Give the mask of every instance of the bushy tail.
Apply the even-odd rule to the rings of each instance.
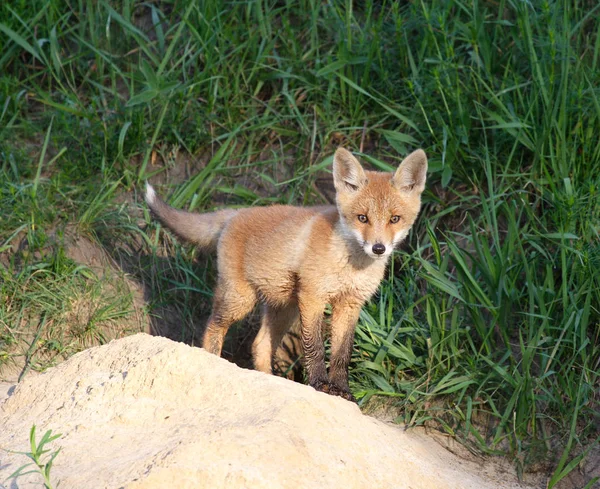
[[[225,225],[237,212],[236,210],[224,210],[202,214],[192,213],[176,209],[168,205],[158,196],[153,188],[150,184],[146,183],[145,201],[153,213],[160,222],[180,238],[197,245],[202,248],[211,249],[215,248],[219,237]]]

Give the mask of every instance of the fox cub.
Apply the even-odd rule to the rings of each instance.
[[[427,159],[423,150],[417,150],[405,158],[394,173],[366,171],[349,151],[339,147],[334,156],[333,172],[337,206],[299,207],[279,205],[196,214],[174,209],[161,200],[149,184],[146,188],[145,199],[152,212],[162,224],[181,238],[202,248],[217,250],[218,277],[212,310],[201,345],[212,354],[220,355],[225,334],[233,323],[244,318],[259,302],[262,307],[261,327],[253,344],[254,365],[258,370],[272,374],[273,355],[289,327],[299,319],[301,324],[301,339],[309,384],[317,390],[354,400],[348,386],[348,366],[351,355],[355,328],[362,305],[375,293],[384,275],[386,265],[393,250],[407,235],[419,212],[426,179]],[[322,331],[323,315],[327,304],[331,305],[331,360],[328,374],[326,367]]]

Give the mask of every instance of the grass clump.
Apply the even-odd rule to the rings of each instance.
[[[156,315],[167,306],[185,318],[176,337],[189,340],[210,299],[211,268],[192,264],[192,255],[138,223],[147,219],[135,206],[139,184],[146,179],[176,187],[170,202],[193,210],[269,203],[318,204],[328,200],[321,179],[336,145],[371,154],[366,161],[375,169],[392,169],[411,148],[424,147],[430,158],[430,172],[421,219],[397,259],[379,296],[362,312],[352,370],[355,391],[365,402],[374,395],[393,398],[410,424],[433,422],[480,452],[510,454],[521,470],[545,464],[553,469],[547,485],[554,488],[584,459],[598,426],[599,313],[600,209],[598,202],[600,150],[600,98],[596,84],[600,50],[598,4],[587,0],[534,2],[459,0],[447,2],[252,1],[236,2],[68,2],[35,0],[0,5],[0,200],[0,267],[4,297],[30,297],[28,308],[40,313],[27,329],[33,338],[40,317],[51,323],[68,314],[55,304],[50,287],[36,289],[39,279],[60,282],[76,276],[93,292],[102,277],[85,275],[80,263],[48,273],[52,238],[63,223],[103,247],[121,268],[146,284],[145,295]],[[0,344],[7,350],[22,341],[12,333],[21,305],[0,310]],[[124,305],[116,305],[103,314],[114,317],[127,313]]]
[[[66,256],[63,247],[54,244],[52,249],[41,252],[32,252],[26,249],[13,255],[14,261],[0,271],[1,282],[0,289],[3,299],[0,309],[2,331],[0,347],[0,368],[4,365],[20,368],[20,380],[30,369],[41,371],[88,347],[102,343],[136,329],[130,318],[132,307],[132,296],[123,281],[113,276],[98,277],[92,270],[75,262]]]

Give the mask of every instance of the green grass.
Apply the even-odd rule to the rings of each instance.
[[[354,2],[345,1],[135,2],[36,0],[0,4],[0,293],[7,299],[0,308],[0,365],[19,353],[40,370],[53,363],[32,341],[53,342],[59,334],[49,331],[82,290],[105,301],[97,324],[130,315],[132,305],[111,299],[109,280],[60,257],[64,233],[87,236],[151,291],[147,309],[155,317],[171,307],[183,321],[175,337],[191,342],[196,335],[195,322],[209,310],[212,268],[164,235],[139,224],[150,221],[138,193],[145,178],[160,182],[174,205],[200,211],[222,205],[311,204],[327,200],[318,185],[337,145],[361,150],[373,168],[392,169],[409,150],[423,146],[431,160],[422,216],[400,253],[380,294],[362,313],[351,371],[355,393],[365,402],[373,396],[389,396],[401,409],[403,420],[415,424],[434,422],[478,451],[510,454],[521,471],[547,458],[553,469],[547,486],[553,487],[574,468],[593,439],[598,421],[600,265],[600,178],[599,5],[590,1],[544,1]],[[100,326],[57,342],[67,355],[85,344],[104,341]]]
[[[32,461],[22,466],[7,478],[15,481],[20,477],[30,474],[39,473],[43,479],[44,489],[53,489],[53,485],[50,475],[54,461],[61,449],[52,451],[45,447],[50,443],[61,437],[61,433],[53,435],[51,430],[46,431],[39,442],[36,441],[36,427],[34,424],[30,431],[30,452],[12,452],[22,454]]]

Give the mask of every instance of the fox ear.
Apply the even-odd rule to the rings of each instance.
[[[428,167],[426,154],[421,148],[410,154],[403,160],[392,178],[392,184],[399,190],[403,192],[410,193],[414,192],[418,193],[422,193],[425,187],[427,168]]]
[[[333,169],[334,183],[336,190],[355,191],[362,187],[366,182],[366,176],[362,167],[358,160],[350,152],[341,147],[336,150],[333,161]]]

